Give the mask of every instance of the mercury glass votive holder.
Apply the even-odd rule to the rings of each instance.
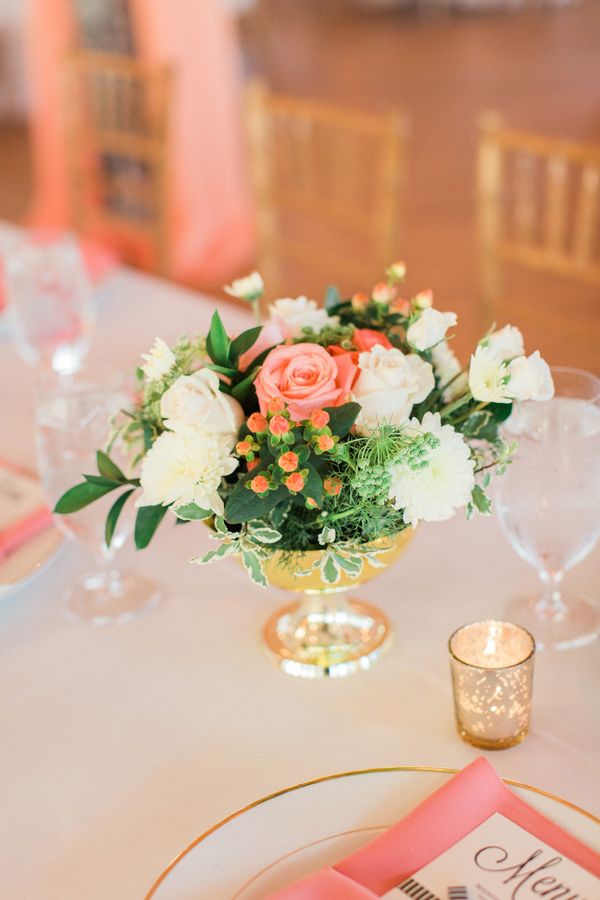
[[[462,739],[475,746],[488,750],[505,749],[520,743],[529,731],[535,648],[535,642],[531,634],[521,626],[502,621],[488,620],[465,625],[454,632],[448,640],[457,728]]]

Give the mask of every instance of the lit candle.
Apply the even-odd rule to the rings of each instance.
[[[529,730],[535,644],[533,637],[521,626],[493,620],[466,624],[451,635],[449,647],[457,728],[461,737],[473,745],[487,749],[504,749],[522,741]]]

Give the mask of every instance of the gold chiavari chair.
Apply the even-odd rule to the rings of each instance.
[[[345,293],[365,288],[382,279],[384,268],[401,254],[400,232],[401,196],[407,128],[404,116],[397,112],[378,115],[272,93],[262,84],[254,81],[247,90],[246,115],[254,187],[258,209],[259,267],[267,285],[268,299],[290,293],[322,290],[327,284],[336,284]]]
[[[65,60],[65,115],[69,153],[69,173],[73,227],[80,233],[105,233],[118,235],[126,260],[166,276],[169,271],[166,208],[167,144],[167,119],[171,71],[165,66],[147,66],[132,58],[100,52],[83,50],[70,53]]]
[[[495,114],[487,113],[481,118],[478,160],[478,199],[481,289],[487,318],[499,318],[510,303],[506,287],[507,268],[543,277],[550,293],[529,281],[529,298],[519,301],[518,315],[526,321],[536,319],[541,327],[553,332],[547,339],[557,362],[578,363],[584,355],[586,365],[600,367],[600,355],[597,350],[600,322],[600,305],[596,301],[600,275],[600,147],[506,128]]]

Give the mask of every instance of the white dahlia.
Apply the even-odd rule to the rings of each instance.
[[[474,471],[474,461],[471,457],[469,448],[462,436],[449,425],[442,425],[439,413],[426,412],[421,423],[413,418],[409,424],[414,431],[433,434],[439,441],[438,446],[428,451],[428,464],[421,468],[413,468],[404,463],[392,468],[392,482],[388,493],[396,509],[404,509],[404,521],[414,526],[420,521],[441,521],[453,516],[457,508],[464,507],[469,503],[475,482]]]
[[[312,328],[316,333],[327,325],[336,326],[339,322],[339,316],[329,316],[326,310],[318,305],[316,301],[303,296],[295,298],[281,298],[270,304],[269,309],[271,319],[282,327],[286,338],[295,338],[301,336],[304,327]]]
[[[218,492],[222,477],[234,471],[238,464],[238,460],[228,455],[227,440],[217,435],[198,431],[190,431],[185,433],[164,432],[155,442],[144,458],[142,465],[140,478],[143,494],[136,504],[140,506],[172,504],[177,507],[193,502],[203,509],[222,515],[224,510],[223,502]]]

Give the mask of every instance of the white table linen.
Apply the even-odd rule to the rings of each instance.
[[[504,602],[517,592],[536,588],[536,575],[507,545],[494,518],[465,522],[461,514],[449,522],[421,527],[405,557],[359,593],[381,606],[393,622],[396,637],[389,655],[370,672],[340,680],[301,681],[282,674],[265,656],[259,634],[264,620],[285,596],[253,586],[233,560],[200,570],[186,561],[209,544],[201,526],[176,527],[167,519],[148,552],[123,551],[123,561],[163,583],[166,596],[161,605],[123,626],[98,628],[63,618],[60,592],[84,563],[83,551],[69,542],[44,575],[31,585],[0,599],[0,806],[0,897],[19,900],[140,900],[163,868],[194,837],[229,812],[273,790],[333,772],[373,766],[400,765],[464,766],[479,753],[460,741],[455,731],[446,645],[450,631],[468,620],[502,615]],[[536,785],[600,814],[600,705],[598,699],[600,642],[577,651],[538,655],[535,675],[533,729],[525,743],[508,751],[486,754],[502,775]],[[90,361],[129,370],[157,334],[169,341],[184,332],[207,328],[213,302],[158,280],[122,269],[107,280]],[[34,467],[33,376],[5,337],[0,337],[0,456]],[[568,588],[599,591],[600,555],[597,550],[568,577]],[[221,314],[231,331],[241,330],[251,319],[245,311],[224,305]]]

